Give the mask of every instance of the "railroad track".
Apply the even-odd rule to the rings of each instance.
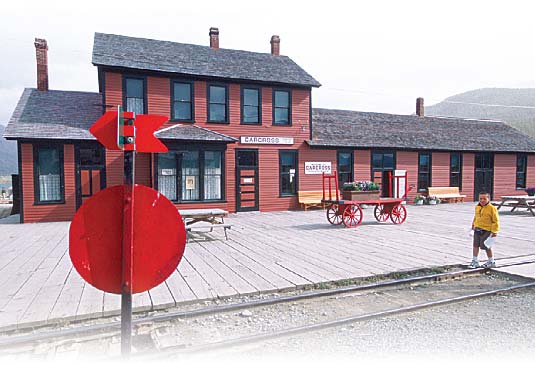
[[[221,315],[225,313],[236,313],[256,308],[266,308],[294,303],[306,303],[323,298],[357,295],[359,293],[379,293],[390,288],[404,288],[468,278],[477,276],[490,271],[483,269],[464,269],[455,271],[391,280],[370,284],[335,288],[248,302],[213,307],[190,311],[161,314],[148,317],[138,318],[133,321],[134,327],[140,327],[144,325],[152,325],[156,330],[175,325],[177,320],[186,321],[202,317],[206,318]],[[460,295],[417,303],[412,303],[391,308],[339,317],[313,323],[305,323],[264,333],[245,334],[226,340],[218,340],[200,344],[181,344],[162,347],[149,353],[136,355],[143,357],[167,357],[175,353],[182,353],[201,352],[260,342],[349,324],[437,306],[460,302],[512,291],[535,287],[535,282],[527,282]],[[38,333],[6,336],[0,339],[0,354],[6,349],[21,347],[27,348],[32,344],[61,343],[74,338],[78,341],[83,342],[85,338],[95,339],[100,338],[119,337],[120,323],[110,324],[106,323]],[[500,259],[503,261],[516,260],[502,265],[498,264],[498,268],[535,263],[535,260],[521,260],[529,256],[517,256]]]

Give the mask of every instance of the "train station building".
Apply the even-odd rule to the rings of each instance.
[[[155,134],[169,149],[169,153],[136,153],[136,182],[156,189],[167,197],[179,208],[221,208],[231,212],[258,211],[277,211],[299,209],[298,192],[322,190],[321,171],[337,171],[339,183],[357,180],[374,180],[382,183],[383,195],[387,190],[386,173],[396,170],[406,170],[411,191],[407,201],[435,186],[454,186],[471,201],[482,189],[496,196],[523,193],[526,187],[535,186],[535,140],[502,122],[426,116],[422,99],[418,99],[414,116],[313,108],[312,90],[322,85],[289,57],[280,54],[280,38],[274,35],[270,40],[271,52],[261,53],[227,49],[219,47],[219,29],[210,28],[208,46],[204,46],[99,33],[95,33],[92,62],[98,71],[99,93],[50,90],[48,86],[48,43],[36,38],[37,88],[25,89],[4,133],[6,139],[17,140],[21,222],[70,221],[83,201],[102,189],[123,183],[123,152],[105,150],[87,130],[105,111],[116,110],[118,105],[137,114],[166,115],[170,120]]]

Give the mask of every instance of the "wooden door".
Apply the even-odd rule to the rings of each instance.
[[[104,150],[101,146],[87,147],[78,146],[76,152],[76,197],[77,209],[90,197],[105,188],[105,163]]]
[[[494,156],[492,153],[476,153],[475,158],[475,164],[474,187],[474,198],[477,202],[479,193],[484,191],[490,194],[492,200],[493,196],[493,178]]]
[[[236,205],[237,212],[250,211],[256,211],[259,209],[258,178],[258,150],[248,149],[236,149]]]

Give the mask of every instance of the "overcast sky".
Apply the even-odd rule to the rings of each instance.
[[[276,33],[281,38],[281,53],[291,58],[323,85],[313,91],[313,107],[319,107],[406,114],[414,113],[416,97],[423,96],[427,105],[434,104],[449,96],[470,90],[487,87],[535,87],[535,52],[533,10],[530,1],[509,0],[496,2],[475,0],[421,1],[354,0],[350,1],[233,1],[229,0],[165,1],[154,0],[146,1],[31,1],[17,0],[2,3],[0,18],[0,124],[7,123],[24,88],[36,86],[35,50],[33,43],[35,37],[48,39],[50,89],[88,91],[98,91],[97,72],[91,61],[94,31],[202,45],[209,45],[208,29],[213,26],[220,29],[220,47],[270,53],[270,37]]]

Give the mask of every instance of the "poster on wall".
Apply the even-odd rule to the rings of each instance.
[[[195,190],[195,177],[193,176],[186,176],[185,179],[185,186],[186,190]]]
[[[321,173],[331,174],[331,162],[305,162],[305,174],[323,174]]]

